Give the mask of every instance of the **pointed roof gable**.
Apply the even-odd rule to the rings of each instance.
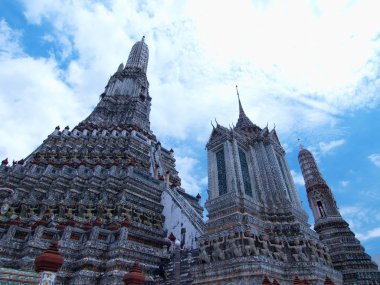
[[[253,123],[252,122],[245,113],[243,108],[241,102],[238,90],[236,85],[238,99],[239,107],[239,117],[236,126],[236,128],[244,129],[245,128],[258,128],[258,126]]]

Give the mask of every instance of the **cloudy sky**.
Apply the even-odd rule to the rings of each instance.
[[[380,136],[379,132],[380,42],[380,1],[197,1],[132,1],[118,0],[100,1],[0,0],[0,159],[20,160],[36,148],[56,126],[74,126],[88,115],[97,103],[110,75],[115,72],[119,64],[127,59],[131,46],[144,35],[150,50],[148,74],[152,99],[151,127],[166,148],[174,148],[178,167],[186,190],[194,194],[201,192],[204,201],[207,186],[206,153],[204,148],[211,130],[210,121],[216,119],[221,125],[229,126],[237,122],[238,109],[235,87],[238,83],[243,105],[251,120],[262,127],[275,125],[287,154],[288,161],[303,204],[309,212],[302,178],[297,160],[298,140],[315,154],[324,177],[334,192],[340,210],[368,251],[375,259],[380,260]]]

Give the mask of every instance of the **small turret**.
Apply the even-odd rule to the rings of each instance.
[[[119,68],[118,66],[117,72],[122,72],[124,68],[124,67],[123,63],[120,63]]]
[[[340,217],[340,214],[337,208],[335,200],[331,191],[327,184],[323,178],[319,170],[316,162],[313,156],[310,151],[300,146],[298,158],[302,173],[304,178],[309,204],[313,212],[315,222],[322,218],[331,217]]]
[[[126,68],[137,68],[146,73],[147,69],[148,62],[149,56],[149,52],[148,47],[145,42],[145,36],[143,36],[142,39],[134,44],[129,55],[129,56],[128,60],[126,64]]]

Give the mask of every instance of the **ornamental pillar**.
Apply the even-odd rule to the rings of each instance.
[[[58,270],[62,265],[64,261],[63,257],[59,254],[58,249],[58,241],[53,241],[50,246],[45,252],[35,258],[35,271],[41,273],[41,279],[39,285],[54,285],[56,274]]]
[[[145,276],[143,275],[138,262],[135,262],[132,268],[129,273],[125,274],[124,278],[123,279],[125,285],[140,285],[144,283],[145,281]]]

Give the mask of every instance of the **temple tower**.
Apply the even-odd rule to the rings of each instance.
[[[134,125],[142,130],[146,132],[150,132],[150,125],[149,118],[152,99],[149,94],[149,83],[146,74],[149,56],[149,51],[143,37],[141,41],[136,42],[133,46],[125,66],[121,63],[114,75],[112,75],[101,96],[102,100],[88,118],[82,122],[79,126],[95,124],[105,127],[119,126],[125,124]]]
[[[10,165],[5,159],[0,166],[0,189],[5,190],[0,193],[0,263],[2,267],[32,271],[34,258],[43,251],[53,238],[59,240],[59,248],[65,262],[57,274],[56,284],[123,284],[123,277],[137,260],[145,276],[149,279],[163,260],[168,259],[168,236],[171,232],[180,240],[183,247],[191,248],[196,246],[196,238],[203,232],[202,209],[197,198],[187,194],[181,186],[181,180],[175,166],[174,151],[161,145],[151,130],[149,118],[152,99],[149,94],[149,84],[146,75],[149,53],[143,38],[132,47],[125,67],[122,63],[109,80],[97,106],[87,118],[71,129],[67,126],[63,129],[57,127],[31,155]]]
[[[226,128],[217,123],[213,128],[210,138],[206,146],[208,154],[208,199],[205,205],[208,211],[205,234],[199,238],[200,245],[199,260],[200,264],[193,268],[194,284],[261,284],[266,276],[282,284],[292,284],[296,276],[309,280],[316,284],[322,284],[326,277],[332,278],[335,284],[341,284],[341,274],[331,268],[329,255],[318,238],[316,233],[309,228],[307,215],[301,206],[285,157],[285,152],[280,143],[275,129],[261,128],[253,123],[244,111],[239,97],[239,116],[235,127]]]
[[[319,170],[316,162],[311,152],[301,146],[298,157],[305,183],[309,204],[314,216],[315,223],[314,227],[320,238],[328,247],[334,268],[342,272],[344,284],[380,284],[380,275],[377,266],[365,252],[358,239],[356,239],[348,224],[342,217],[338,209],[332,192],[323,178]]]

